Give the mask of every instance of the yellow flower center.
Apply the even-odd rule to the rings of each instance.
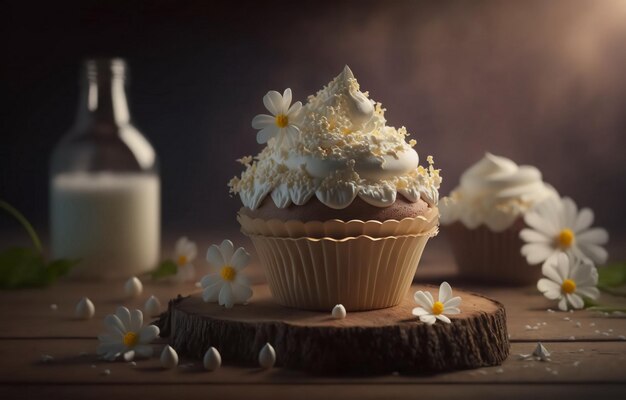
[[[130,348],[134,347],[137,344],[139,340],[139,336],[136,332],[129,331],[124,335],[123,340],[124,345]]]
[[[220,274],[223,280],[230,282],[234,281],[235,278],[237,274],[237,272],[233,267],[226,265],[220,270]]]
[[[281,128],[284,128],[288,126],[289,122],[288,116],[283,114],[278,114],[277,116],[276,114],[275,121],[276,125]]]
[[[435,315],[439,315],[443,313],[444,309],[444,304],[439,301],[438,301],[434,303],[432,309],[432,313]]]
[[[570,229],[568,228],[564,228],[557,236],[557,242],[560,247],[566,249],[564,248],[569,248],[572,244],[574,242],[575,236],[574,232]]]
[[[575,292],[576,288],[576,284],[573,280],[569,279],[565,279],[567,280],[564,280],[561,286],[563,292],[567,294],[570,294]]]
[[[183,266],[187,264],[188,260],[186,256],[184,255],[180,255],[178,258],[177,263],[179,266]]]

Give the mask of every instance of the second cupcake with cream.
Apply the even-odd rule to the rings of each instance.
[[[513,160],[487,153],[482,159],[472,166],[461,176],[460,185],[440,202],[441,222],[450,240],[460,273],[464,278],[487,283],[524,284],[533,284],[542,273],[538,268],[529,266],[520,254],[522,244],[518,233],[524,228],[523,215],[535,205],[551,197],[558,197],[556,190],[551,186],[543,182],[541,172],[533,166],[518,166]]]

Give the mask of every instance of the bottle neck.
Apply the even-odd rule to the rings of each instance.
[[[118,59],[108,59],[106,60],[90,60],[86,61],[81,84],[81,93],[77,120],[78,124],[93,123],[106,123],[119,126],[130,123],[130,116],[125,88],[126,81],[125,74],[125,63]]]

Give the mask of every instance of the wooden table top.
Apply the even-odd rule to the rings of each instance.
[[[316,376],[301,372],[278,368],[264,370],[227,365],[213,373],[202,371],[200,361],[183,359],[176,370],[161,370],[157,356],[147,360],[137,360],[135,365],[123,362],[111,363],[99,360],[95,354],[97,343],[96,335],[102,331],[102,319],[121,305],[140,309],[150,295],[155,294],[164,305],[178,294],[188,294],[198,290],[193,284],[178,285],[145,282],[143,294],[135,299],[124,298],[123,283],[60,282],[47,289],[34,290],[0,291],[0,398],[48,398],[55,399],[90,398],[94,399],[183,397],[188,398],[259,398],[263,399],[320,398],[367,399],[374,398],[496,398],[545,398],[559,396],[569,399],[597,396],[622,397],[626,389],[626,318],[581,311],[563,313],[546,311],[557,306],[546,299],[534,287],[520,288],[485,287],[466,284],[455,280],[455,267],[444,238],[428,244],[416,276],[416,282],[438,284],[445,279],[453,286],[484,294],[501,302],[506,306],[512,354],[501,366],[424,376],[385,375],[381,376]],[[82,321],[73,318],[74,307],[82,296],[88,296],[96,305],[96,315],[92,320]],[[520,360],[518,354],[531,353],[538,341],[542,341],[552,354],[550,362]],[[248,272],[257,283],[263,279],[260,266],[251,265]],[[624,304],[626,300],[602,294],[602,303]],[[212,241],[198,241],[201,249]],[[619,253],[625,247],[613,245]],[[251,248],[250,242],[240,242]]]

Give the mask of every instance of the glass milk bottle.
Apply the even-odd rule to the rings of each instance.
[[[160,182],[155,151],[145,137],[132,125],[126,97],[126,63],[120,59],[95,59],[85,61],[81,81],[81,94],[75,124],[56,146],[51,160],[50,193],[51,233],[53,257],[81,259],[72,272],[72,277],[88,279],[121,279],[146,272],[154,268],[158,262],[160,238]]]

